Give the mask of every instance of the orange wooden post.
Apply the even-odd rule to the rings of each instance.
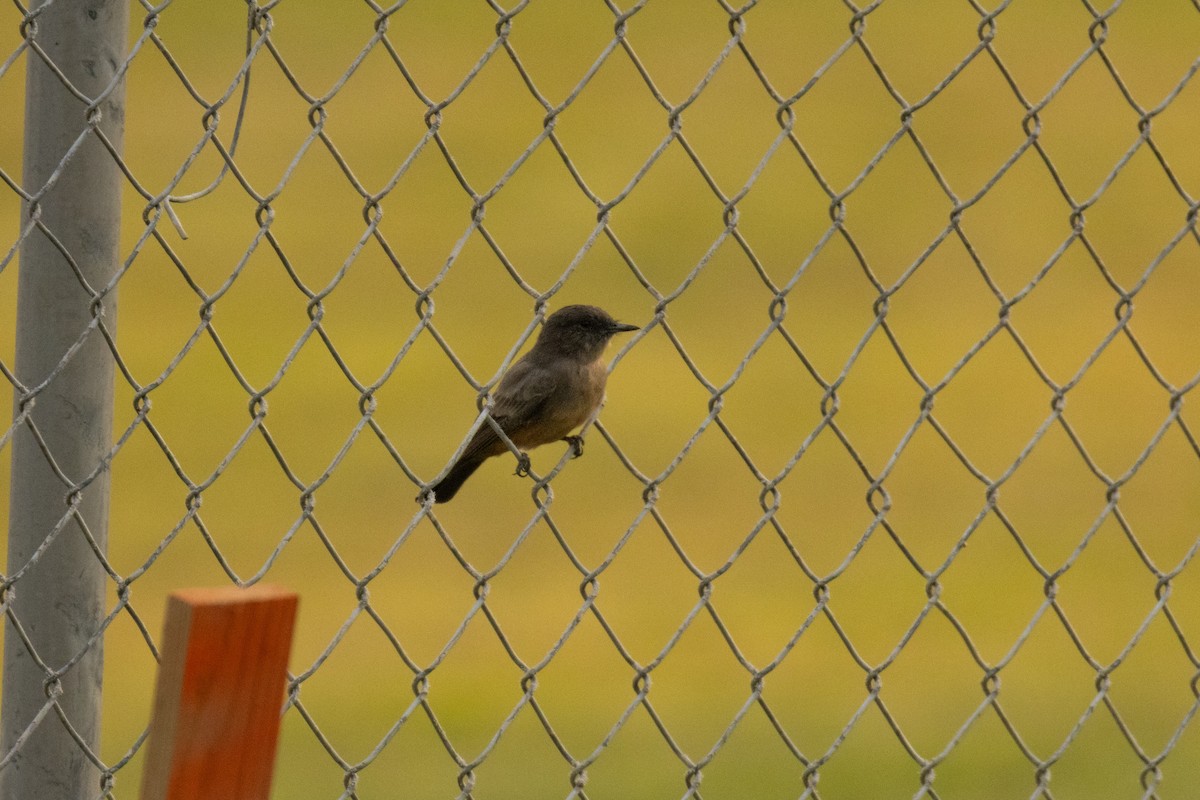
[[[268,800],[286,683],[286,672],[297,605],[297,594],[276,587],[258,586],[247,589],[232,587],[182,590],[169,595],[141,795],[142,800]]]

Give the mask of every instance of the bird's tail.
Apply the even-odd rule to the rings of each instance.
[[[434,493],[436,503],[444,503],[452,499],[462,485],[478,468],[482,464],[482,460],[462,458],[456,463],[442,480],[430,488]]]

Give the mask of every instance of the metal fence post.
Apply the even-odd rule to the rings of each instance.
[[[92,547],[106,548],[109,480],[103,463],[111,445],[114,363],[97,321],[111,329],[115,322],[115,293],[104,291],[119,267],[121,172],[94,130],[99,128],[120,153],[124,124],[124,91],[119,85],[93,110],[77,94],[96,99],[108,89],[124,62],[128,9],[126,0],[87,2],[45,3],[31,13],[25,35],[37,47],[27,51],[24,186],[30,199],[24,204],[21,228],[37,222],[21,243],[15,369],[18,382],[13,410],[18,423],[12,443],[11,508],[4,649],[0,792],[2,798],[82,798],[100,794],[99,772],[87,753],[98,749],[103,659],[100,625],[105,615],[105,573]]]

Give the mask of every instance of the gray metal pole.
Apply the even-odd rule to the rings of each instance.
[[[0,758],[11,757],[0,775],[0,798],[7,800],[72,800],[100,796],[100,775],[62,719],[94,753],[98,754],[103,656],[100,639],[91,643],[105,614],[105,574],[70,506],[78,492],[77,514],[100,549],[107,547],[108,470],[96,474],[111,445],[114,362],[93,319],[100,312],[110,329],[116,322],[115,294],[105,294],[101,308],[94,302],[119,267],[119,233],[122,175],[97,136],[89,134],[64,165],[64,158],[89,125],[88,104],[72,94],[35,52],[27,51],[24,186],[36,201],[25,205],[21,226],[38,216],[50,234],[34,229],[22,243],[19,268],[15,371],[18,381],[14,414],[31,413],[12,438],[11,505],[7,576],[25,570],[9,590],[11,613],[33,646],[29,649],[10,618],[5,623],[2,705],[0,709]],[[99,97],[112,81],[126,55],[127,0],[59,1],[38,13],[32,37],[80,94]],[[118,88],[99,105],[101,129],[120,152],[124,125],[124,92]],[[81,345],[61,367],[65,353],[90,329]],[[58,704],[33,725],[51,697]],[[61,171],[54,184],[45,188],[55,171]],[[52,542],[30,563],[50,536]]]

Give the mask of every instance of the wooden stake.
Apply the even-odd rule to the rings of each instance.
[[[295,593],[275,587],[258,586],[247,589],[232,587],[182,590],[169,595],[161,655],[141,793],[142,800],[196,800],[219,797],[223,800],[268,800],[286,682],[286,671],[298,599]]]

